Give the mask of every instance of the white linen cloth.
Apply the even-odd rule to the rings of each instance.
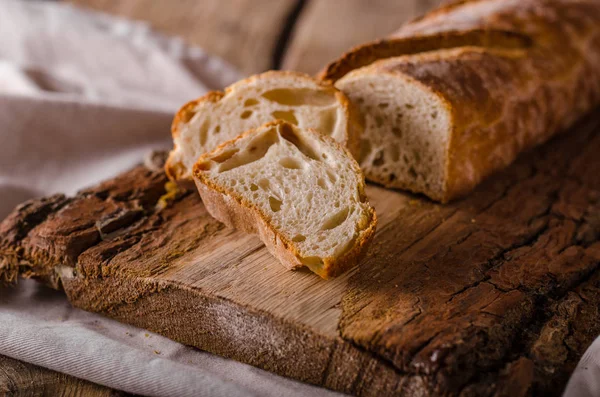
[[[164,37],[153,32],[144,24],[80,10],[64,4],[0,0],[0,219],[25,199],[58,192],[73,194],[79,189],[115,175],[139,162],[149,149],[169,146],[169,127],[173,114],[179,106],[213,88],[222,88],[241,77],[229,66],[199,49],[186,47],[181,40]],[[0,354],[45,367],[113,388],[137,394],[163,396],[334,396],[339,394],[283,378],[252,367],[187,347],[155,334],[71,307],[63,294],[26,280],[21,280],[16,288],[0,288]],[[565,393],[567,397],[600,396],[600,343],[600,339],[593,344],[576,370]]]
[[[147,25],[84,11],[64,4],[0,0],[0,220],[20,202],[33,197],[59,192],[71,193],[114,175],[140,162],[149,149],[170,146],[170,123],[175,112],[182,104],[205,93],[210,88],[222,88],[241,77],[230,66],[198,49],[185,46],[181,40],[163,37],[151,31]],[[71,307],[64,295],[28,280],[20,280],[16,288],[0,288],[0,354],[55,370],[113,388],[137,394],[160,396],[334,396],[339,394],[271,374],[256,368],[185,346],[158,335]]]

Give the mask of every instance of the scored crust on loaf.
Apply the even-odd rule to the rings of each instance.
[[[497,29],[480,29],[476,28],[464,31],[444,31],[421,35],[404,37],[392,37],[378,40],[355,47],[336,60],[327,65],[319,74],[318,78],[332,84],[351,71],[371,64],[379,60],[407,55],[411,55],[438,50],[465,47],[473,47],[505,49],[517,49],[531,46],[531,40],[528,36],[515,32]]]
[[[366,178],[390,187],[401,188],[424,194],[435,200],[445,202],[464,196],[491,174],[511,164],[520,153],[539,144],[572,125],[575,121],[600,103],[600,4],[597,0],[467,0],[454,2],[404,26],[387,39],[356,48],[328,66],[320,77],[345,92],[365,116],[361,161]]]
[[[247,132],[200,157],[194,168],[194,179],[207,209],[214,217],[226,224],[246,232],[258,234],[271,253],[289,270],[305,266],[325,279],[336,276],[358,263],[375,233],[376,215],[364,192],[364,178],[358,165],[346,149],[332,139],[311,129],[302,129],[282,121],[274,121]]]
[[[234,138],[243,132],[274,120],[283,120],[302,128],[313,128],[346,146],[353,155],[357,155],[360,136],[362,129],[361,119],[345,95],[328,83],[320,82],[305,74],[294,72],[270,71],[238,82],[229,87],[223,92],[212,92],[182,107],[173,121],[172,130],[174,145],[166,165],[167,173],[172,180],[190,179],[193,165],[199,156],[216,148],[219,144]]]

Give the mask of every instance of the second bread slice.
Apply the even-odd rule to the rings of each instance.
[[[357,112],[344,94],[329,84],[319,82],[307,75],[301,73],[284,71],[270,71],[238,82],[228,88],[223,92],[211,92],[204,96],[183,106],[176,115],[172,127],[174,146],[167,161],[166,172],[172,180],[186,180],[191,179],[192,168],[199,156],[214,149],[220,144],[236,137],[242,132],[274,120],[283,120],[302,128],[313,128],[346,146],[354,156],[358,155],[362,123]]]
[[[300,129],[282,121],[275,121],[246,132],[237,138],[223,144],[213,151],[200,157],[194,168],[194,179],[207,209],[213,216],[227,225],[246,232],[258,234],[269,250],[283,265],[290,269],[306,266],[324,278],[334,277],[356,264],[364,253],[375,232],[376,216],[366,197],[364,190],[364,178],[358,165],[345,148],[330,138],[309,129]]]

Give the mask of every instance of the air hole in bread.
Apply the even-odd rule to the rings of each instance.
[[[312,201],[313,196],[313,192],[308,192],[306,195],[306,201],[307,203],[311,203]]]
[[[295,133],[291,126],[286,124],[279,125],[279,132],[282,138],[286,140],[295,146],[302,153],[306,156],[314,160],[320,161],[319,160],[312,147],[305,142],[299,137]]]
[[[327,159],[328,157],[326,153],[322,153],[322,157],[323,159]]]
[[[258,186],[262,189],[266,191],[267,189],[268,191],[270,187],[270,183],[268,179],[264,178],[258,181]]]
[[[293,243],[294,242],[298,242],[296,243],[302,242],[306,240],[306,237],[304,235],[300,234],[297,235],[292,238]]]
[[[298,121],[293,110],[288,110],[290,111],[275,111],[271,113],[274,119],[278,120],[277,119],[285,121],[295,125],[298,125]]]
[[[270,101],[289,106],[297,106],[308,105],[322,107],[333,105],[336,101],[334,93],[332,93],[305,88],[294,89],[282,88],[266,91],[261,96]]]
[[[346,207],[330,217],[324,222],[321,228],[324,231],[333,229],[341,225],[348,217],[349,213],[349,209]]]
[[[438,112],[436,111],[432,113],[431,116],[432,119],[436,119],[438,115]]]
[[[397,177],[396,176],[394,173],[391,173],[389,177],[389,181],[390,183],[396,180]]]
[[[412,104],[407,104],[409,103],[405,104],[405,107],[408,109],[413,109],[416,107]]]
[[[279,137],[274,128],[272,128],[252,140],[247,146],[245,150],[233,155],[219,166],[219,172],[225,172],[241,166],[249,164],[262,158],[266,154],[270,147],[279,141]]]
[[[258,186],[256,184],[252,183],[250,186],[250,190],[252,191],[256,191],[258,190]]]
[[[214,130],[215,135],[216,134],[220,133],[221,129],[221,126],[219,125],[217,125]]]
[[[383,126],[384,122],[384,120],[382,116],[378,115],[376,115],[375,118],[377,128],[381,128]]]
[[[400,156],[400,154],[399,149],[397,145],[392,144],[391,146],[390,144],[390,154],[393,161],[396,162],[399,160]]]
[[[200,145],[204,145],[206,142],[208,135],[208,131],[210,123],[210,119],[206,118],[201,125],[200,128],[198,136],[199,136],[199,141]]]
[[[244,103],[244,107],[248,107],[253,106],[259,104],[259,101],[255,99],[251,98],[248,98]]]
[[[319,178],[317,182],[318,186],[323,189],[327,189],[327,186],[325,181],[321,178]]]
[[[272,196],[269,196],[269,203],[270,207],[273,212],[277,212],[280,211],[282,203],[282,201]]]
[[[418,175],[414,168],[414,167],[411,166],[408,171],[411,178],[416,179]]]
[[[376,154],[374,161],[373,159],[373,165],[378,167],[384,164],[385,160],[384,156],[384,152],[385,151],[381,150]]]
[[[337,177],[331,170],[327,169],[326,172],[329,179],[332,184],[335,184],[336,180],[337,182]]]
[[[243,112],[240,116],[241,119],[247,119],[254,113],[250,110],[247,110]]]
[[[337,122],[337,108],[329,108],[321,111],[320,116],[319,128],[317,129],[322,133],[326,135],[331,135],[333,132]]]
[[[212,157],[212,161],[214,161],[218,163],[222,163],[228,160],[236,154],[240,150],[238,148],[227,150]]]
[[[392,132],[396,137],[401,138],[402,138],[402,130],[400,128],[396,127],[392,127]]]
[[[303,168],[304,163],[303,163],[299,160],[295,158],[289,157],[285,157],[281,159],[280,158],[279,163],[282,167],[290,169],[303,169],[304,167]]]
[[[415,161],[417,164],[420,163],[421,159],[420,153],[419,152],[415,150],[414,152],[413,150],[413,156],[415,160]]]

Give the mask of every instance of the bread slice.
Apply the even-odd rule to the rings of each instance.
[[[221,145],[213,151],[200,157],[194,168],[194,179],[206,208],[214,217],[227,225],[249,233],[257,233],[271,253],[289,270],[305,266],[325,279],[338,275],[356,264],[365,252],[375,232],[376,215],[365,194],[364,178],[358,165],[346,149],[329,137],[322,135],[311,129],[298,128],[289,123],[278,120],[246,132],[235,139]]]
[[[357,155],[362,126],[358,114],[344,94],[329,84],[320,82],[305,74],[294,72],[270,71],[239,82],[229,87],[224,92],[210,92],[205,96],[187,104],[178,112],[173,122],[172,131],[174,146],[166,165],[167,173],[172,180],[191,179],[192,167],[200,155],[212,150],[222,143],[236,137],[242,132],[259,126],[270,121],[280,119],[303,128],[313,128],[346,146],[353,155]]]

